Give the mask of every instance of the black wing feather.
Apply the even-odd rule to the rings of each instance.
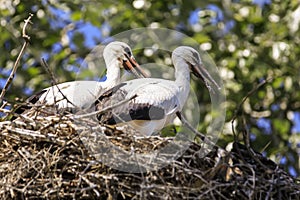
[[[156,120],[163,119],[165,115],[164,109],[160,107],[147,104],[141,104],[135,103],[134,99],[130,101],[123,104],[104,113],[97,115],[97,119],[102,123],[112,125],[123,122],[126,122],[134,120]],[[95,103],[96,110],[100,110],[119,102],[125,99],[127,94],[126,90],[122,89],[127,83],[122,83],[106,91],[102,94]]]
[[[26,101],[28,104],[25,105],[25,104],[18,107],[17,108],[17,109],[13,112],[17,114],[21,114],[23,113],[27,110],[31,109],[33,107],[29,104],[35,104],[40,98],[47,90],[48,89],[45,89],[29,97]],[[16,118],[14,115],[11,120],[17,119]]]

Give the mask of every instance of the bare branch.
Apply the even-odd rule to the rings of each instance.
[[[107,112],[107,111],[120,106],[127,102],[132,100],[133,99],[137,97],[136,93],[135,95],[134,95],[128,99],[126,99],[114,105],[109,106],[103,109],[98,111],[94,111],[94,112],[80,115],[76,115],[72,118],[74,119],[78,119],[80,118],[89,117],[97,114],[101,114]]]
[[[50,134],[44,135],[39,132],[41,131],[35,131],[19,128],[8,127],[7,130],[11,132],[13,132],[20,135],[20,136],[27,137],[34,139],[39,139],[37,140],[43,141],[50,142],[62,145],[64,142],[60,140],[54,134]]]
[[[201,133],[194,128],[185,118],[179,110],[176,114],[179,119],[180,119],[183,124],[184,125],[188,128],[195,134],[196,134],[196,136],[200,137],[200,138],[204,143],[208,145],[212,145],[214,147],[218,147],[216,148],[223,149],[214,143],[202,133]]]
[[[246,100],[260,88],[272,80],[273,80],[273,77],[270,78],[265,80],[264,80],[260,83],[254,86],[252,90],[247,93],[247,94],[242,100],[239,104],[236,110],[235,111],[234,116],[233,116],[231,121],[232,129],[233,134],[236,140],[236,136],[234,128],[234,122],[238,115],[238,113],[241,109],[242,106]]]
[[[33,24],[30,20],[33,16],[33,14],[29,13],[29,17],[25,20],[24,21],[25,23],[22,30],[22,36],[25,40],[26,41],[29,43],[30,41],[30,36],[26,34],[26,28],[28,24]]]
[[[51,81],[52,87],[56,87],[61,95],[62,95],[64,99],[67,99],[65,100],[76,108],[78,107],[72,103],[64,94],[60,89],[57,84],[57,82],[54,75],[50,69],[49,65],[47,63],[43,57],[42,59],[42,64],[49,74],[51,78]],[[57,103],[56,99],[53,100],[55,100],[55,104]],[[52,95],[55,97],[55,94]],[[54,93],[54,90],[53,91]]]
[[[0,103],[2,103],[4,97],[7,91],[7,90],[11,83],[14,78],[15,75],[20,61],[25,51],[25,50],[29,44],[30,40],[30,38],[26,33],[26,28],[28,25],[33,23],[29,20],[33,17],[33,14],[29,13],[29,17],[25,20],[25,23],[22,30],[22,36],[25,41],[21,49],[15,62],[12,70],[6,83],[1,92],[0,97]]]

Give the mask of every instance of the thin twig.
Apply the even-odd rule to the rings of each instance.
[[[8,102],[4,100],[2,105],[0,107],[0,112],[6,113],[4,114],[6,115],[2,116],[4,120],[10,113],[12,111],[4,108],[8,105]]]
[[[11,132],[15,133],[21,136],[33,139],[38,139],[42,141],[50,142],[55,143],[61,145],[65,144],[64,143],[64,141],[63,141],[58,138],[53,134],[50,133],[46,135],[41,134],[41,132],[39,131],[35,131],[19,128],[7,127],[7,130]]]
[[[107,112],[107,111],[120,106],[125,103],[130,101],[138,96],[139,95],[134,94],[136,95],[134,95],[128,99],[126,99],[122,101],[121,101],[118,103],[107,107],[103,109],[98,111],[93,111],[95,112],[79,115],[75,115],[74,114],[73,119],[77,119],[81,118],[88,117],[98,114],[101,114]]]
[[[33,14],[31,13],[29,13],[29,17],[25,20],[24,21],[25,23],[22,30],[22,36],[25,40],[26,41],[29,43],[30,41],[30,36],[26,34],[26,28],[28,24],[32,24],[33,23],[29,20],[33,17]]]
[[[240,103],[238,107],[235,111],[235,113],[232,119],[232,130],[234,137],[235,141],[237,141],[237,135],[235,134],[234,127],[234,122],[235,120],[238,116],[238,112],[240,111],[243,104],[246,100],[260,88],[270,81],[274,79],[273,78],[272,76],[271,78],[264,80],[260,83],[253,87],[253,89],[247,93],[247,94]],[[265,169],[268,169],[256,156],[251,147],[250,142],[250,135],[247,129],[246,125],[246,121],[244,117],[242,119],[243,126],[244,124],[243,138],[246,148],[252,158],[258,163]]]
[[[42,64],[49,74],[51,78],[51,83],[52,87],[56,87],[61,95],[62,95],[65,100],[76,108],[78,107],[68,99],[60,89],[57,84],[57,82],[54,75],[50,69],[49,65],[47,63],[43,57],[42,59]],[[54,98],[55,102],[55,104],[57,103],[56,98]],[[52,95],[55,97],[55,94]],[[54,90],[52,90],[53,92],[54,94]]]
[[[185,118],[179,110],[178,112],[176,112],[177,117],[180,119],[183,124],[184,125],[188,128],[195,134],[205,143],[209,145],[212,145],[214,147],[218,147],[216,148],[223,149],[214,143],[202,133],[201,133],[194,128]]]
[[[8,104],[7,100],[6,102],[5,100],[2,105],[1,104],[0,109],[5,109],[5,106],[9,105]]]
[[[243,137],[246,148],[248,151],[251,157],[265,169],[270,169],[266,166],[257,158],[256,153],[254,153],[251,147],[250,142],[250,135],[247,129],[247,128],[243,128],[245,129],[243,132]],[[242,117],[243,121],[243,123],[244,127],[246,127],[246,121],[245,117]]]
[[[234,122],[238,115],[238,113],[241,109],[242,106],[246,100],[260,88],[270,81],[273,80],[273,77],[270,78],[266,80],[264,80],[260,83],[254,86],[252,90],[247,93],[247,94],[242,100],[239,104],[236,110],[235,111],[234,116],[233,116],[231,121],[232,129],[233,134],[236,141],[236,136],[234,128]]]
[[[22,36],[25,41],[21,49],[15,62],[12,70],[7,81],[2,90],[0,96],[0,102],[2,103],[4,97],[11,83],[14,78],[15,75],[20,61],[25,51],[25,50],[29,44],[30,40],[30,38],[26,33],[26,28],[28,25],[33,23],[29,20],[33,17],[33,14],[29,13],[29,17],[25,20],[24,19],[25,23],[22,30]]]

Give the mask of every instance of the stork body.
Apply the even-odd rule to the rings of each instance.
[[[175,117],[177,112],[181,111],[189,95],[190,87],[190,71],[203,80],[207,87],[211,88],[211,86],[219,88],[218,84],[215,82],[203,66],[199,55],[197,51],[190,47],[181,46],[175,49],[172,54],[172,59],[175,69],[175,81],[153,78],[136,79],[122,83],[103,94],[96,103],[96,109],[100,110],[108,106],[113,105],[124,98],[128,99],[135,95],[138,95],[130,101],[122,105],[111,110],[111,112],[98,115],[97,118],[103,123],[114,125],[120,123],[120,124],[125,123],[137,130],[140,134],[149,136],[149,135],[160,130],[172,121]]]
[[[133,73],[138,77],[145,77],[144,72],[140,69],[133,56],[130,47],[126,44],[122,42],[111,42],[104,48],[103,55],[107,70],[106,79],[104,82],[90,81],[77,81],[67,82],[56,85],[49,87],[30,97],[27,101],[33,104],[41,104],[45,105],[54,106],[59,110],[67,110],[74,113],[79,110],[85,109],[90,107],[101,94],[108,89],[116,85],[120,82],[120,68],[124,67],[127,70]],[[24,106],[19,108],[16,112],[21,113],[31,108],[30,104],[29,106]]]

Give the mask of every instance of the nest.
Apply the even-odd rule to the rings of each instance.
[[[68,117],[59,115],[50,117],[37,116],[24,118],[13,121],[2,121],[0,127],[0,199],[7,199],[143,199],[231,199],[235,198],[246,199],[300,199],[300,187],[299,180],[294,179],[270,160],[241,144],[235,142],[230,152],[214,146],[206,153],[207,146],[186,140],[179,140],[175,143],[173,138],[156,136],[146,137],[136,137],[134,131],[129,129],[119,130],[113,128],[100,126],[95,122],[86,120],[82,123],[78,123]],[[171,149],[186,147],[175,156]],[[155,156],[148,152],[161,152]],[[159,150],[169,147],[165,153]],[[93,152],[101,152],[100,156]]]

